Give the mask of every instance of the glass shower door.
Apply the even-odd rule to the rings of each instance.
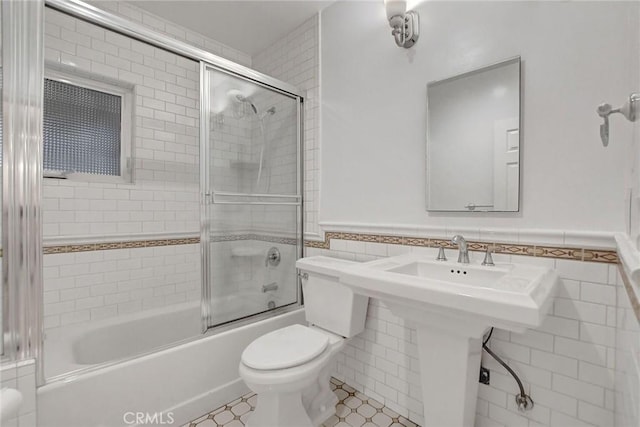
[[[203,213],[205,217],[202,240],[205,259],[203,270],[205,288],[204,311],[207,327],[213,327],[298,303],[300,297],[295,264],[302,251],[300,158],[301,98],[205,65],[203,107],[204,157],[207,164],[203,166]]]

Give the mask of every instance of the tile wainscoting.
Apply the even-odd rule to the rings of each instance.
[[[44,248],[43,270],[44,304],[44,322],[46,330],[118,316],[122,316],[172,305],[199,301],[202,293],[200,270],[201,259],[200,248],[200,238],[191,233],[187,234],[172,233],[139,235],[126,238],[122,236],[47,239]],[[266,254],[269,245],[295,247],[299,242],[285,234],[244,232],[229,234],[215,234],[210,237],[210,243],[221,261],[212,272],[212,280],[223,284],[221,289],[233,283],[240,287],[255,288],[260,285],[256,282],[258,267],[263,262],[254,257],[244,257],[242,261],[233,254],[235,246],[249,245],[257,251]]]
[[[618,257],[616,251],[608,248],[599,248],[542,244],[526,244],[470,240],[468,244],[469,251],[486,251],[490,246],[496,254],[515,255],[594,262],[610,263],[614,264],[618,263]],[[429,237],[418,237],[361,233],[325,232],[325,241],[305,240],[305,246],[310,248],[325,249],[330,249],[332,240],[339,240],[398,245],[415,247],[456,249],[456,245],[445,239]]]

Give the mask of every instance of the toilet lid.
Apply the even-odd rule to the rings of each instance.
[[[269,370],[282,369],[297,366],[315,358],[323,352],[328,344],[328,337],[320,332],[304,326],[296,324],[269,333],[253,341],[243,352],[241,358],[243,363],[250,368],[261,370]]]

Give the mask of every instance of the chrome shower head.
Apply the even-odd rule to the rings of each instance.
[[[251,107],[254,113],[257,114],[258,114],[257,108],[255,106],[248,98],[240,94],[237,94],[236,97],[237,100],[243,103],[248,103]]]

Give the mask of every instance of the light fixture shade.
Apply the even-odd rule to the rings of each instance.
[[[384,0],[387,15],[387,19],[390,19],[395,16],[404,16],[406,9],[406,4],[407,4],[406,0]]]

